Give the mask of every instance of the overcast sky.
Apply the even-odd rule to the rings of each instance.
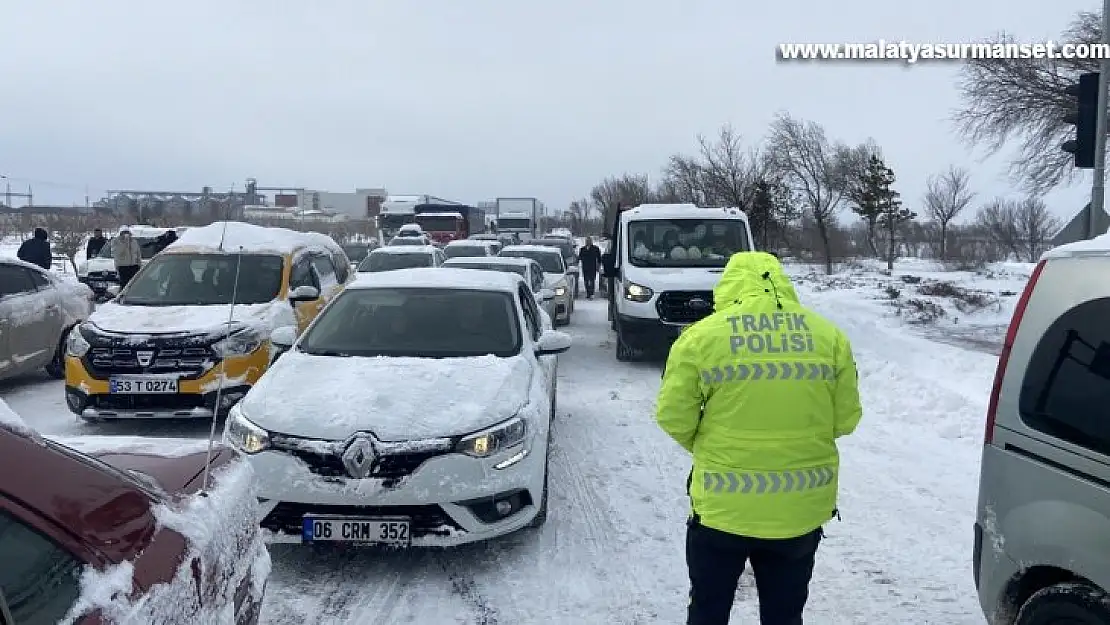
[[[955,64],[783,65],[774,61],[777,43],[894,40],[959,42],[977,40],[1004,29],[1029,42],[1056,37],[1077,10],[1098,8],[1076,0],[936,0],[926,3],[856,0],[833,2],[738,2],[734,0],[320,0],[194,0],[162,3],[145,0],[15,0],[0,8],[0,172],[20,187],[32,180],[37,203],[82,201],[86,184],[95,201],[106,187],[198,191],[204,185],[241,188],[250,175],[266,186],[295,185],[335,192],[382,185],[392,193],[426,193],[469,202],[500,196],[537,196],[552,206],[564,206],[607,175],[630,171],[656,175],[670,153],[694,150],[697,136],[729,123],[753,141],[761,139],[776,110],[821,123],[832,137],[853,143],[872,137],[883,147],[908,205],[918,204],[926,176],[956,162],[973,168],[975,189],[984,196],[1014,193],[1000,159],[983,162],[956,137],[948,118],[957,101]],[[1070,216],[1086,198],[1089,175],[1083,184],[1048,197],[1058,213]]]

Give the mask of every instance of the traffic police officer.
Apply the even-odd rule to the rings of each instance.
[[[686,539],[686,554],[691,586],[688,625],[727,625],[739,579],[750,560],[757,584],[762,625],[800,625],[823,524],[836,515],[839,456],[835,440],[854,431],[861,417],[856,368],[848,339],[834,324],[803,306],[777,258],[764,252],[740,252],[731,257],[713,293],[715,313],[685,329],[669,354],[657,403],[657,420],[661,428],[694,456],[688,487],[692,508]]]

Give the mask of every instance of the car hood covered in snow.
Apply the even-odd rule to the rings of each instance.
[[[527,404],[532,371],[524,357],[502,358],[491,356],[460,358],[333,357],[313,356],[293,351],[282,356],[239,404],[244,417],[267,431],[320,440],[343,440],[359,431],[368,431],[384,441],[399,441],[460,435],[477,431],[515,416]]]
[[[227,325],[232,308],[226,305],[190,306],[130,306],[109,302],[99,307],[89,318],[89,322],[104,331],[118,333],[157,334],[198,333],[216,333]],[[235,306],[233,320],[252,327],[266,335],[274,328],[286,325],[294,325],[296,321],[291,307],[286,302],[271,302],[271,303]]]

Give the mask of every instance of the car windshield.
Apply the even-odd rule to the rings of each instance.
[[[559,249],[565,259],[569,261],[573,259],[575,252],[575,248],[573,244],[563,239],[541,239],[532,242],[535,244]]]
[[[163,249],[161,240],[156,237],[132,237],[139,245],[142,260],[148,260],[154,256]],[[100,258],[113,259],[112,248],[119,237],[111,237],[101,249],[97,256]]]
[[[282,284],[284,260],[281,256],[270,254],[166,254],[155,257],[133,278],[117,299],[118,303],[126,305],[152,306],[259,304],[274,301],[278,297]]]
[[[481,257],[488,256],[488,247],[480,245],[449,245],[444,248],[444,252],[447,258],[468,257]]]
[[[433,267],[432,255],[424,252],[406,253],[397,253],[381,252],[379,253],[371,253],[358,265],[358,272],[377,272],[422,267]]]
[[[561,255],[558,251],[522,250],[515,250],[509,249],[500,251],[500,256],[516,258],[526,258],[534,260],[538,262],[545,273],[550,273],[561,274],[565,273],[565,266]]]
[[[628,225],[629,257],[631,264],[640,267],[724,267],[734,253],[752,250],[743,221],[719,219],[653,219],[631,221]]]
[[[452,268],[464,268],[497,271],[505,273],[513,273],[526,278],[526,267],[522,265],[512,265],[489,263],[472,263],[450,263],[448,266]]]
[[[350,261],[354,263],[357,263],[364,259],[369,253],[369,247],[365,245],[343,245],[342,248]]]
[[[491,354],[501,357],[511,357],[521,352],[521,336],[517,313],[512,295],[501,292],[437,287],[433,288],[396,288],[348,289],[336,298],[320,315],[298,344],[298,351],[318,355],[373,357],[379,356],[440,358],[449,357],[470,357]]]

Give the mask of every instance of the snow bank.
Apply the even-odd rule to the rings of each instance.
[[[206,226],[188,229],[172,244],[166,249],[184,250],[188,248],[209,251],[220,249],[222,240],[224,251],[233,252],[240,250],[251,253],[271,253],[284,254],[291,253],[299,247],[307,245],[316,245],[324,247],[334,253],[343,254],[342,249],[330,236],[312,232],[299,232],[285,228],[267,227],[234,221],[230,222],[215,222]]]
[[[7,403],[0,397],[0,427],[9,431],[23,436],[36,437],[37,433],[29,427],[23,419],[9,407]]]
[[[234,305],[233,317],[230,305],[189,306],[132,306],[122,305],[113,301],[100,305],[89,319],[96,326],[109,332],[158,334],[175,333],[225,333],[229,317],[234,321],[264,332],[283,325],[292,325],[295,321],[292,309],[286,303],[241,304]],[[143,336],[136,340],[146,340]]]
[[[77,622],[81,615],[99,610],[105,622],[111,625],[209,625],[234,623],[235,592],[244,579],[250,579],[254,600],[261,602],[265,583],[271,568],[270,558],[257,525],[259,510],[253,483],[253,471],[247,462],[235,461],[212,474],[214,486],[205,497],[193,496],[172,506],[160,505],[153,510],[160,526],[181,534],[186,540],[189,551],[170,584],[157,584],[142,596],[132,597],[133,563],[127,562],[101,570],[87,567],[81,577],[81,595],[61,624],[68,625]],[[205,588],[203,601],[198,596],[192,570],[194,558],[204,563],[203,578],[215,586]]]
[[[293,351],[283,355],[240,403],[243,416],[266,430],[310,438],[342,440],[359,430],[370,430],[383,440],[394,441],[467,434],[511,418],[526,405],[531,374],[528,364],[522,357],[504,358],[493,356],[442,359],[386,357],[370,358],[336,358],[313,356]]]
[[[67,447],[89,455],[96,455],[108,453],[127,453],[153,455],[165,457],[183,457],[197,453],[205,453],[209,447],[206,439],[172,438],[121,436],[49,436],[47,438]]]

